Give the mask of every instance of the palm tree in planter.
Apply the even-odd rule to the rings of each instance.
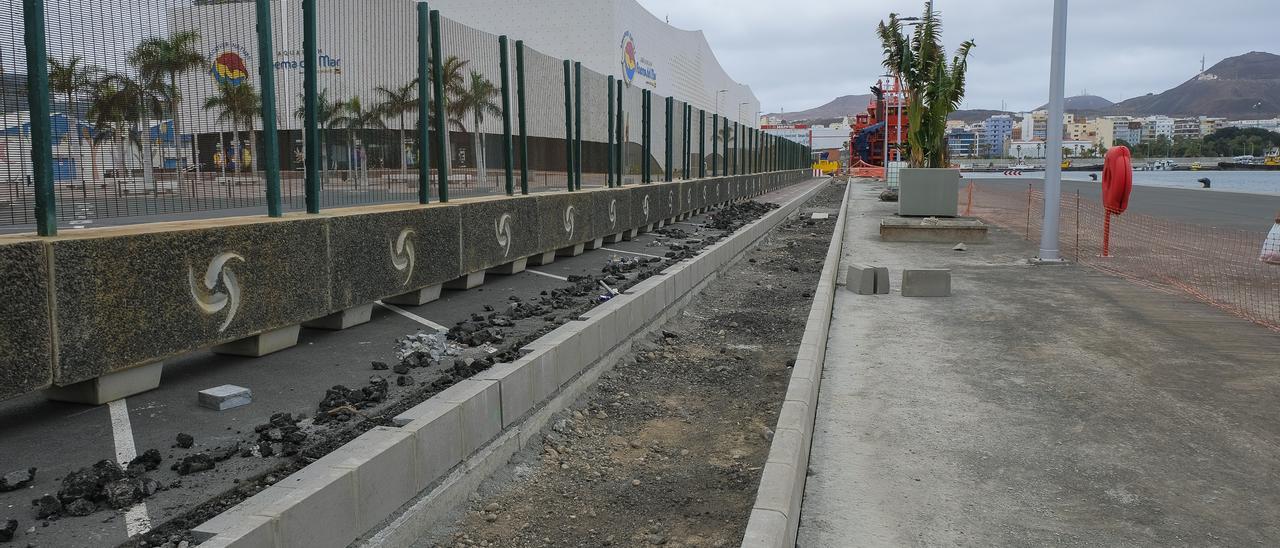
[[[415,112],[418,108],[417,86],[419,82],[418,77],[399,87],[391,88],[380,86],[374,89],[382,99],[377,108],[382,115],[388,118],[398,118],[400,171],[403,175],[407,170],[408,153],[406,149],[406,115]]]
[[[139,102],[134,98],[127,95],[126,88],[117,77],[107,76],[93,82],[93,86],[89,91],[89,106],[86,116],[88,120],[94,127],[93,146],[105,141],[119,140],[119,154],[114,172],[117,177],[128,171],[128,151],[130,143],[136,143],[132,129],[140,117]]]
[[[145,78],[167,78],[168,90],[168,108],[173,124],[175,149],[180,151],[180,158],[185,160],[187,151],[183,151],[181,118],[179,108],[182,96],[176,82],[178,75],[203,67],[207,62],[206,58],[195,49],[201,35],[195,31],[182,31],[173,34],[167,38],[155,37],[143,40],[128,54],[128,62],[137,68]],[[177,181],[181,186],[184,166],[179,163],[177,171]]]
[[[250,134],[250,155],[249,170],[253,172],[253,164],[257,159],[256,136],[254,132],[253,124],[261,109],[261,97],[248,82],[243,82],[237,85],[226,83],[218,83],[218,94],[207,98],[203,106],[207,110],[217,111],[216,121],[230,124],[233,132],[233,145],[237,157],[237,170],[242,169],[241,162],[243,158],[241,146],[240,129],[242,125]],[[224,158],[223,165],[228,163]]]
[[[454,99],[458,110],[463,113],[470,113],[473,124],[472,138],[477,160],[477,179],[483,183],[486,179],[486,165],[484,149],[481,139],[481,125],[487,115],[502,116],[502,110],[496,101],[500,94],[498,87],[478,72],[471,71],[469,85]]]
[[[913,168],[947,168],[946,122],[949,115],[958,108],[964,96],[968,54],[975,45],[974,40],[966,40],[959,46],[949,62],[941,41],[941,15],[933,9],[934,0],[926,0],[923,13],[910,36],[904,32],[903,25],[896,14],[890,14],[888,21],[878,24],[877,33],[882,43],[884,55],[883,65],[905,84],[907,97],[907,142],[909,166]],[[915,169],[900,173],[901,196],[899,202],[900,214],[955,216],[959,173],[953,169],[941,174]]]
[[[353,96],[350,100],[340,103],[338,116],[334,121],[335,126],[345,128],[348,132],[349,141],[348,146],[348,154],[351,161],[350,167],[354,170],[358,168],[357,172],[363,180],[365,162],[359,161],[364,146],[357,147],[355,141],[356,131],[367,129],[385,129],[385,125],[382,120],[382,114],[377,108],[366,108],[362,102],[359,96]]]
[[[95,101],[101,101],[105,103],[98,107],[117,116],[120,122],[128,128],[128,140],[135,140],[141,144],[141,158],[144,188],[154,189],[153,155],[151,150],[150,121],[155,117],[162,115],[164,105],[168,101],[167,86],[157,79],[143,76],[135,79],[123,74],[114,73],[103,77],[95,87]]]

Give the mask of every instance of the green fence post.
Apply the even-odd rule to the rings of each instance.
[[[35,212],[38,236],[57,236],[56,201],[52,155],[52,134],[50,118],[51,111],[49,87],[45,20],[43,0],[23,0],[24,34],[28,76],[27,87],[30,117],[31,155],[35,196]]]
[[[433,90],[436,140],[435,145],[437,168],[438,190],[438,198],[440,202],[448,202],[449,168],[450,160],[447,149],[448,135],[446,125],[445,103],[446,99],[443,78],[442,42],[440,28],[440,15],[438,10],[430,10],[431,35],[432,89]]]
[[[706,121],[705,110],[699,109],[699,151],[698,176],[700,179],[706,177],[706,141],[705,137]]]
[[[683,120],[683,160],[682,164],[683,178],[687,180],[690,178],[690,168],[689,163],[692,150],[691,131],[692,127],[691,123],[692,111],[692,106],[687,103],[684,105]]]
[[[521,189],[523,195],[529,194],[528,145],[524,60],[524,44],[522,40],[516,40],[516,63],[518,124],[520,136],[519,144]]]
[[[266,197],[269,217],[282,217],[279,158],[279,149],[277,131],[275,86],[274,81],[275,69],[273,64],[264,60],[274,59],[275,54],[272,42],[272,30],[270,6],[270,0],[256,0],[256,23],[259,52],[259,70],[261,82],[261,116],[263,127],[263,144],[265,153],[261,153],[266,183]]]
[[[417,71],[418,81],[418,110],[417,146],[419,171],[418,178],[418,195],[420,204],[428,204],[431,179],[431,160],[429,137],[429,103],[431,78],[429,50],[430,34],[430,17],[428,3],[417,3],[418,63]],[[307,59],[315,59],[315,52],[308,55]],[[309,70],[313,63],[308,63]],[[306,0],[312,3],[316,0]],[[312,155],[308,154],[308,160]]]
[[[575,127],[574,150],[574,181],[576,190],[580,190],[582,185],[582,113],[581,109],[582,97],[582,91],[581,62],[574,62],[574,107]]]
[[[719,149],[720,138],[719,133],[719,117],[718,113],[714,113],[711,120],[712,135],[711,144],[712,142],[711,161],[711,176],[716,177],[719,170],[719,161],[716,157]]]
[[[616,82],[617,100],[617,118],[615,122],[616,140],[616,163],[615,167],[616,171],[616,183],[618,187],[624,186],[625,147],[624,138],[625,133],[624,124],[624,113],[623,106],[624,82],[620,79]]]
[[[665,180],[669,182],[673,180],[673,162],[674,158],[673,154],[674,126],[674,98],[669,96],[665,99],[665,127],[666,131],[665,136]]]
[[[503,139],[504,171],[506,191],[507,195],[514,195],[514,165],[512,134],[511,106],[510,93],[510,77],[508,36],[504,35],[499,36],[500,57],[501,83],[503,117]]]
[[[652,183],[652,145],[651,141],[652,131],[652,93],[646,89],[642,95],[644,110],[644,139],[643,183]]]
[[[608,146],[607,187],[613,188],[615,177],[615,155],[614,140],[615,126],[614,128],[615,106],[614,77],[609,74],[607,83],[608,93],[608,107],[607,134]]]
[[[722,169],[721,171],[723,175],[730,175],[729,166],[729,154],[728,149],[729,145],[729,141],[728,137],[730,129],[729,121],[726,116],[722,119],[724,126],[724,133],[725,137],[723,146],[722,165]]]
[[[304,113],[304,187],[306,211],[310,214],[320,213],[320,197],[321,189],[319,157],[320,153],[318,123],[318,98],[317,67],[314,61],[318,58],[317,33],[317,13],[316,0],[302,0],[303,24],[303,48],[304,70],[303,77]]]
[[[563,63],[565,120],[566,175],[568,190],[572,192],[575,188],[574,181],[574,144],[572,98],[571,65],[571,61],[565,59]]]

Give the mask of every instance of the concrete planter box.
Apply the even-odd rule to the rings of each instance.
[[[899,207],[899,216],[924,216],[953,217],[957,215],[958,193],[960,175],[959,170],[943,168],[902,168],[900,172]]]

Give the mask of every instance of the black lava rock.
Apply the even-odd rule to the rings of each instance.
[[[37,519],[43,519],[60,514],[63,510],[63,504],[58,498],[50,494],[46,494],[41,497],[32,501],[32,505],[35,507]]]
[[[5,492],[12,491],[26,487],[34,481],[37,468],[33,467],[26,470],[21,470],[10,472],[0,477],[0,492]]]
[[[178,448],[188,449],[192,447],[194,443],[194,438],[190,434],[182,433],[178,433],[176,440]]]
[[[185,457],[171,468],[175,470],[181,475],[187,475],[213,469],[215,465],[214,459],[208,455],[203,453],[199,453]]]
[[[7,542],[12,541],[19,525],[18,520],[8,519],[0,523],[0,542]]]

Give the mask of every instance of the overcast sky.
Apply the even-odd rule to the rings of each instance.
[[[864,93],[882,71],[882,50],[873,29],[890,11],[918,17],[924,0],[638,0],[653,13],[682,29],[702,29],[728,74],[754,89],[765,112],[793,111],[816,107],[840,95]],[[1254,50],[1280,54],[1280,0],[1070,0],[1066,95],[1077,95],[1083,91],[1117,101],[1176,86],[1198,73],[1202,54],[1208,67],[1224,58]],[[966,38],[975,38],[964,108],[978,108],[1027,110],[1047,102],[1052,0],[937,0],[934,8],[942,14],[944,40],[949,51]]]

